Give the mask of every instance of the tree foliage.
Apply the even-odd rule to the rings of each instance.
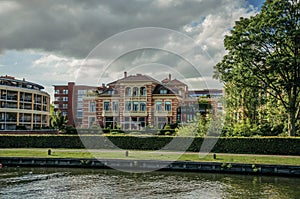
[[[50,121],[51,127],[57,129],[61,132],[64,132],[67,126],[67,122],[68,122],[65,115],[64,117],[61,112],[62,111],[57,111],[56,114],[51,115]]]
[[[216,65],[215,70],[215,77],[223,81],[227,85],[234,85],[234,89],[248,89],[253,93],[257,94],[267,92],[267,99],[278,101],[283,108],[282,114],[286,114],[289,135],[295,135],[296,129],[296,122],[299,117],[300,107],[300,59],[299,55],[300,39],[300,5],[299,0],[266,0],[262,8],[260,13],[249,18],[241,18],[236,23],[230,35],[225,37],[224,44],[228,53],[221,62]]]

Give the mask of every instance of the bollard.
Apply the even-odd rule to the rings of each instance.
[[[128,158],[129,153],[127,150],[125,153],[126,158],[127,156]]]
[[[51,149],[48,150],[48,155],[51,155]]]
[[[213,154],[213,159],[216,159],[216,154]]]

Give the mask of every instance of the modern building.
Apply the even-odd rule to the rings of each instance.
[[[50,97],[47,92],[43,91],[44,87],[38,84],[22,80],[15,79],[14,77],[5,75],[0,77],[0,130],[5,130],[28,129],[26,130],[43,128],[49,126],[50,102]]]
[[[99,90],[97,95],[93,96],[87,96],[83,98],[83,111],[82,128],[90,128],[93,124],[106,128],[114,128],[118,126],[126,130],[143,130],[147,125],[160,128],[167,124],[179,122],[186,122],[193,119],[197,111],[198,104],[196,100],[188,97],[188,89],[187,85],[175,79],[171,79],[171,75],[167,78],[160,82],[149,76],[140,74],[127,76],[127,72],[124,72],[124,77],[108,84],[103,89]]]
[[[81,85],[75,85],[75,82],[68,82],[68,84],[66,85],[53,85],[54,87],[54,112],[61,111],[62,115],[66,116],[68,121],[68,124],[74,126],[80,126],[82,121],[82,100],[84,96],[88,95],[88,93],[98,89],[98,87]]]
[[[221,89],[203,89],[201,90],[192,90],[188,92],[188,94],[190,97],[199,99],[200,103],[199,111],[202,113],[206,113],[207,111],[205,106],[201,106],[201,100],[206,101],[211,104],[211,106],[213,113],[216,113],[218,111],[224,111],[222,98],[224,95],[224,91]]]

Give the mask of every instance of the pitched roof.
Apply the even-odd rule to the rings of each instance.
[[[153,78],[147,75],[137,74],[135,75],[130,75],[117,80],[110,83],[108,84],[114,84],[126,82],[154,82],[159,84],[160,82]]]
[[[161,82],[164,83],[167,85],[186,85],[186,84],[176,79],[170,80],[171,81],[166,81],[166,79]]]

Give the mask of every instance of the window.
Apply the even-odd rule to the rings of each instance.
[[[146,119],[145,117],[140,117],[139,119],[140,125],[141,127],[145,127],[146,125],[146,121],[145,123]]]
[[[171,111],[171,102],[170,101],[166,101],[165,104],[165,111]]]
[[[126,101],[125,104],[125,111],[131,111],[131,102],[130,101]]]
[[[55,90],[55,94],[59,94],[60,92],[60,90]]]
[[[63,104],[63,109],[67,109],[68,108],[68,104]]]
[[[67,116],[67,111],[63,111],[62,114],[63,116]]]
[[[90,102],[90,112],[96,112],[96,103],[94,102]]]
[[[63,101],[68,101],[68,97],[63,97]]]
[[[63,92],[63,94],[68,94],[68,90],[64,89]]]
[[[140,111],[146,111],[146,102],[140,102]]]
[[[136,87],[134,87],[133,90],[133,96],[138,96],[138,90],[140,90]]]
[[[77,104],[77,108],[80,109],[82,109],[82,102],[78,102]]]
[[[160,89],[160,94],[167,94],[167,90],[166,89],[162,89],[161,91]]]
[[[133,111],[138,111],[138,107],[139,103],[135,101],[133,103]]]
[[[114,95],[115,93],[115,91],[113,90],[109,90],[108,93],[110,95]]]
[[[59,97],[55,97],[55,101],[60,101],[60,98]]]
[[[110,109],[110,102],[106,101],[105,103],[104,101],[104,111],[109,111]]]
[[[130,87],[126,87],[125,92],[126,97],[127,96],[131,96],[131,88]]]
[[[156,111],[162,111],[162,102],[160,101],[157,101],[156,104],[155,108],[156,106]]]
[[[140,90],[140,95],[142,96],[146,96],[146,87],[141,87]]]
[[[82,111],[77,110],[79,111],[77,111],[77,116],[78,118],[82,118]]]
[[[113,101],[113,110],[114,112],[118,112],[118,101]]]
[[[78,95],[81,95],[82,96],[86,94],[86,90],[78,90]]]
[[[57,109],[59,108],[59,104],[54,104],[54,108]]]
[[[96,118],[94,117],[89,117],[88,120],[89,124],[89,128],[90,128],[95,124]]]

